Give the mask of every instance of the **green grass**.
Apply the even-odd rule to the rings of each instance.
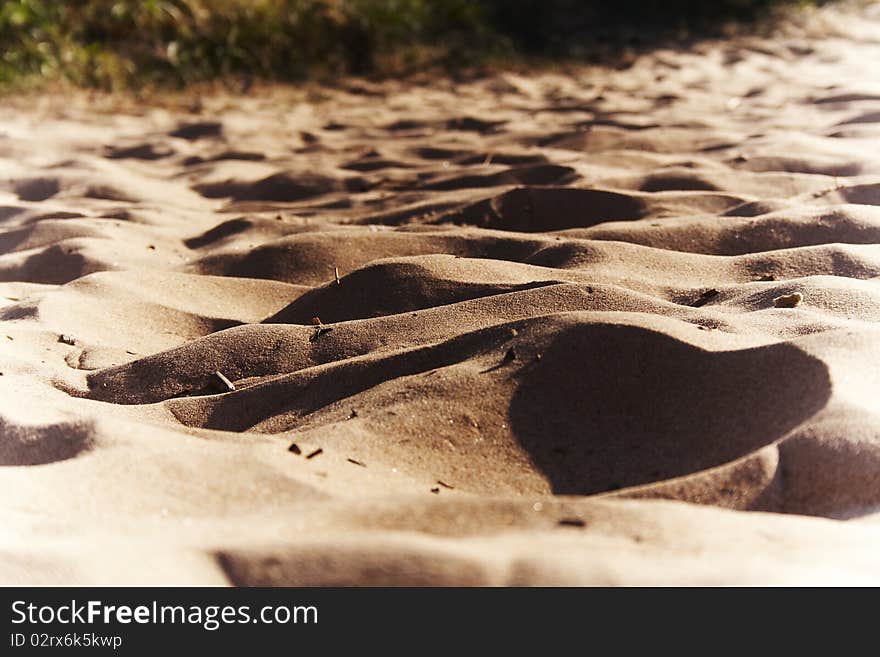
[[[759,18],[778,5],[803,4],[789,0],[644,0],[329,0],[0,0],[0,86],[22,85],[29,82],[66,81],[79,86],[110,89],[185,86],[196,82],[243,77],[287,81],[351,74],[398,75],[431,65],[451,70],[520,55],[571,58],[588,58],[595,44],[622,32],[637,37],[669,30],[703,30],[730,20],[747,21]]]

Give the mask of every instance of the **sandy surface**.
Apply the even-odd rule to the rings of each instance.
[[[880,584],[880,327],[880,18],[826,13],[824,38],[744,39],[648,54],[627,69],[497,76],[470,83],[351,84],[308,97],[292,89],[258,89],[240,97],[209,96],[187,110],[151,107],[113,114],[95,111],[81,97],[6,100],[0,118],[0,583],[377,584]]]

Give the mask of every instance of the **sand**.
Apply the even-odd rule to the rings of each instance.
[[[259,86],[244,95],[208,93],[190,107],[149,103],[108,113],[83,94],[4,100],[0,111],[0,449],[0,584],[469,585],[880,584],[880,158],[880,16],[825,10],[775,40],[744,37],[643,54],[629,68],[502,73],[470,81],[347,82],[315,91]]]

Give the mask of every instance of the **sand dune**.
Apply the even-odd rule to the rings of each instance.
[[[5,100],[0,117],[0,482],[7,492],[0,535],[0,583],[287,585],[877,584],[880,494],[880,169],[880,89],[873,80],[880,51],[880,22],[868,16],[823,9],[816,25],[770,40],[743,38],[645,54],[623,71],[588,66],[564,73],[500,74],[478,80],[370,84],[370,97],[341,86],[313,99],[295,89],[260,88],[243,98],[207,95],[197,111],[154,106],[104,114],[82,97]]]

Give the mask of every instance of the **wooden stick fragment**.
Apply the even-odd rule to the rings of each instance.
[[[219,371],[215,371],[214,375],[224,389],[229,392],[237,390],[235,386],[223,373]]]
[[[558,520],[558,525],[562,526],[571,527],[579,527],[581,528],[586,526],[586,522],[584,520],[577,518],[563,518]]]
[[[705,305],[720,294],[718,290],[713,288],[705,291],[697,300],[692,303],[692,307],[701,307]]]
[[[309,342],[314,342],[323,335],[332,331],[333,331],[333,327],[315,326],[315,331],[311,337]]]
[[[799,306],[803,300],[803,295],[797,292],[792,294],[779,296],[773,299],[774,306],[777,308],[793,308]]]

